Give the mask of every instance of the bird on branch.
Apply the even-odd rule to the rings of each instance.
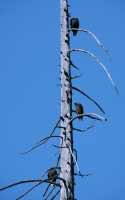
[[[55,183],[56,181],[56,179],[58,175],[56,168],[53,167],[49,169],[48,174],[48,178],[50,182]]]
[[[74,17],[70,19],[70,28],[72,29],[73,34],[73,36],[76,36],[78,31],[79,30],[73,30],[74,29],[79,29],[79,19],[75,17]]]
[[[46,189],[43,195],[44,198],[47,193],[51,185],[52,186],[54,187],[52,190],[52,192],[55,187],[56,186],[54,185],[56,182],[57,177],[58,175],[57,171],[55,167],[51,167],[48,171],[48,174],[47,174],[49,182],[52,182],[50,183],[49,184]],[[52,183],[53,183],[53,184],[52,185]]]
[[[76,108],[75,113],[76,111],[77,115],[85,114],[84,113],[84,109],[81,103],[74,103],[74,104]],[[83,116],[79,116],[78,119],[82,120],[83,118]]]

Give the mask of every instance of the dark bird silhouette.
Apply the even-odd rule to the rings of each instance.
[[[76,108],[76,110],[75,110],[77,114],[77,115],[84,114],[84,109],[82,105],[83,104],[78,103],[74,103],[74,104]],[[82,120],[83,118],[83,116],[77,116],[79,117],[77,118]]]
[[[70,19],[70,28],[73,29],[79,29],[79,19],[74,17]],[[72,30],[73,34],[73,36],[77,35],[78,30],[77,32],[77,30]]]
[[[57,171],[55,167],[53,167],[49,169],[48,172],[47,177],[48,175],[48,181],[52,182],[50,183],[49,184],[46,189],[43,195],[44,198],[47,193],[50,187],[51,186],[55,187],[54,183],[56,183],[56,180],[58,175]],[[54,187],[52,190],[53,192]],[[52,183],[53,183],[53,184],[52,185]]]
[[[58,174],[56,168],[53,167],[49,169],[48,174],[48,178],[50,182],[55,183],[56,181],[57,176]]]

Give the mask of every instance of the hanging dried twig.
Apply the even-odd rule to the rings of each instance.
[[[83,32],[88,34],[96,41],[97,45],[103,49],[106,54],[109,54],[109,50],[105,48],[102,42],[100,42],[100,41],[95,34],[88,29],[77,29],[73,28],[68,31],[70,31],[75,30]]]
[[[87,50],[81,49],[71,49],[70,52],[82,52],[89,55],[90,56],[94,59],[95,59],[97,63],[101,66],[109,79],[115,90],[117,94],[119,93],[118,89],[112,78],[105,65],[100,61],[96,55],[92,53]]]

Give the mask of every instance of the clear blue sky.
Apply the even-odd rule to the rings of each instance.
[[[28,155],[24,156],[18,154],[25,150],[41,138],[47,135],[57,120],[60,113],[60,89],[59,85],[60,69],[60,25],[59,27],[60,8],[59,1],[41,0],[0,0],[0,131],[1,135],[0,144],[0,187],[18,180],[40,177],[46,169],[54,165],[56,161],[57,151],[50,143],[42,147]],[[94,60],[83,54],[77,54],[73,56],[74,63],[78,65],[83,76],[78,80],[74,80],[74,85],[82,89],[95,98],[105,109],[108,119],[107,123],[94,122],[95,128],[85,135],[79,134],[75,135],[74,142],[78,150],[78,161],[80,169],[83,173],[92,172],[94,175],[86,178],[77,178],[76,185],[76,198],[79,200],[87,199],[100,200],[121,200],[125,199],[125,130],[124,126],[125,100],[124,80],[125,68],[124,50],[125,44],[125,21],[125,2],[122,0],[96,0],[78,1],[70,0],[70,6],[71,16],[79,16],[81,28],[88,28],[95,33],[110,51],[112,59],[109,61],[108,57],[104,55],[102,50],[98,48],[94,40],[83,33],[79,33],[77,37],[71,37],[71,46],[75,48],[83,48],[91,51],[98,55],[107,66],[120,90],[120,95],[117,96],[110,83],[101,68],[96,64]],[[0,200],[13,200],[23,192],[26,187],[21,186],[14,189],[7,190],[0,193]],[[100,114],[97,108],[85,98],[74,92],[74,101],[79,101],[84,104],[86,112],[95,112]],[[24,199],[31,200],[41,198],[41,188],[39,188]],[[78,127],[83,128],[92,123],[92,119],[74,124]],[[78,73],[73,69],[74,74]]]

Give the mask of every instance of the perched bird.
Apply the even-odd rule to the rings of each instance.
[[[83,104],[78,103],[74,103],[74,104],[76,108],[76,110],[75,110],[77,114],[77,115],[84,114],[84,109],[82,105]],[[77,116],[79,117],[77,118],[82,120],[83,118],[83,116]]]
[[[70,19],[70,28],[73,29],[79,29],[79,19],[75,17],[74,17]],[[77,35],[78,30],[77,32],[77,30],[72,30],[73,34],[73,36]]]
[[[53,167],[49,169],[48,174],[48,178],[50,182],[55,183],[56,181],[57,176],[58,174],[56,168]]]
[[[58,175],[57,171],[55,167],[53,167],[49,169],[48,172],[47,177],[48,175],[48,181],[52,182],[50,183],[49,184],[45,190],[44,194],[43,195],[44,198],[45,196],[48,191],[50,187],[51,186],[55,187],[54,183],[56,183],[56,180]],[[53,183],[53,184],[52,185],[52,183]]]

